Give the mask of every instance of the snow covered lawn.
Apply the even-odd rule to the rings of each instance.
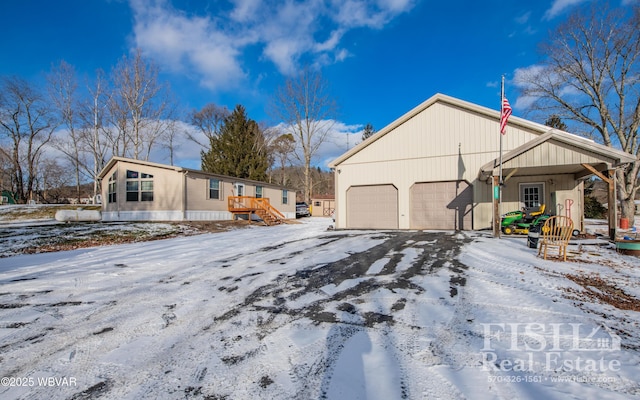
[[[522,238],[493,239],[483,233],[327,231],[328,220],[311,218],[302,224],[249,228],[227,232],[45,254],[22,255],[0,259],[0,399],[28,398],[71,399],[90,398],[128,399],[185,398],[226,399],[540,399],[623,399],[640,395],[640,269],[636,258],[617,255],[611,248],[573,245],[570,263],[539,259]]]

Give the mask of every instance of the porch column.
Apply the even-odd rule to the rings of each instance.
[[[493,191],[493,233],[494,237],[501,238],[501,229],[500,222],[501,224],[499,208],[500,194],[501,186],[500,188],[499,176],[493,176],[493,183],[492,187]]]
[[[609,234],[610,240],[615,240],[617,222],[616,213],[617,209],[616,196],[616,178],[615,176],[616,170],[608,170],[608,177],[607,181],[608,185],[608,220]]]

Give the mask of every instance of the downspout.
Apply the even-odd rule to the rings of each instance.
[[[120,203],[122,202],[123,196],[121,196],[119,192],[121,191],[124,186],[125,189],[124,194],[126,199],[126,175],[122,186],[119,181],[120,181],[122,175],[121,172],[120,162],[118,162],[116,168],[116,178],[117,176],[116,183],[116,195],[117,199],[116,204],[116,214],[119,221],[120,219]],[[108,194],[108,189],[107,191],[107,196]]]
[[[183,188],[182,204],[182,208],[183,220],[187,220],[187,176],[189,172],[190,171],[184,171]]]

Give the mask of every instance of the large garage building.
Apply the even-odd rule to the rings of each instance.
[[[428,229],[463,230],[491,228],[495,213],[494,191],[499,169],[500,136],[499,132],[500,112],[437,93],[432,97],[335,160],[329,165],[335,170],[336,190],[336,228],[375,229]],[[544,204],[548,212],[570,216],[578,229],[583,228],[583,183],[585,178],[595,173],[606,178],[618,167],[633,160],[629,154],[600,145],[590,140],[540,124],[511,116],[503,140],[503,178],[501,213]]]

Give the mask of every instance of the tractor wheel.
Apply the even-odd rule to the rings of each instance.
[[[504,234],[509,235],[513,234],[514,232],[514,231],[513,227],[509,226],[506,226],[505,228],[504,226],[502,230]]]
[[[580,230],[576,229],[575,228],[572,232],[572,235],[577,237],[581,233]]]

